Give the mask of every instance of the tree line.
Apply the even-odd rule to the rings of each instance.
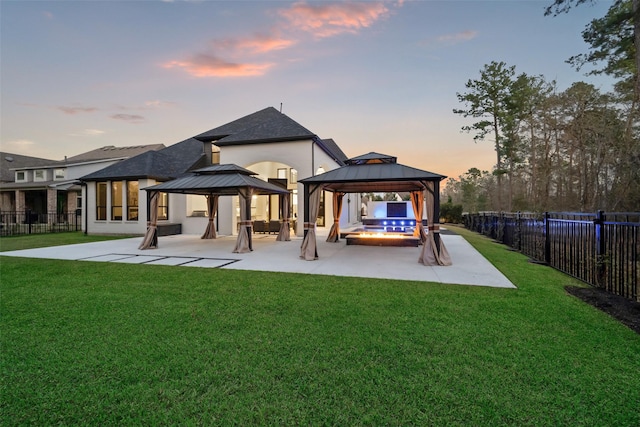
[[[578,69],[588,64],[603,64],[589,74],[606,74],[613,77],[615,82],[613,92],[605,93],[588,82],[578,81],[565,90],[559,90],[555,82],[542,76],[516,72],[516,66],[494,61],[480,69],[480,78],[466,82],[466,91],[456,94],[463,107],[452,112],[475,121],[461,129],[472,134],[475,142],[490,140],[496,153],[496,162],[492,171],[473,168],[456,179],[450,178],[443,192],[443,201],[461,206],[464,211],[473,212],[489,210],[506,211],[639,211],[640,195],[639,91],[635,42],[636,22],[640,22],[640,2],[636,0],[615,0],[605,17],[592,21],[583,32],[583,38],[591,48],[590,53],[571,57],[567,61]],[[558,0],[546,10],[548,14],[565,12],[584,1]]]

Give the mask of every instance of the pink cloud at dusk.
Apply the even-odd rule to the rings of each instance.
[[[241,54],[245,52],[259,54],[285,49],[292,46],[297,42],[293,40],[269,35],[259,34],[252,37],[236,39],[231,38],[212,41],[211,46],[216,50],[224,50],[233,55]]]
[[[266,34],[258,34],[251,37],[239,38],[227,38],[210,41],[208,52],[194,55],[190,60],[174,60],[164,64],[163,68],[181,68],[194,77],[247,77],[264,75],[274,64],[241,59],[285,49],[297,43],[293,40]],[[236,61],[222,59],[221,55],[239,59]]]
[[[205,52],[196,54],[189,59],[174,59],[163,64],[163,68],[179,68],[194,77],[202,78],[211,77],[249,77],[265,75],[276,63],[255,60],[255,56],[287,49],[299,43],[296,39],[280,35],[275,30],[247,37],[216,39],[210,42]],[[285,9],[279,9],[278,14],[288,22],[284,26],[284,31],[299,30],[311,33],[317,37],[323,38],[347,32],[352,33],[372,25],[377,21],[387,16],[390,12],[383,2],[354,2],[326,4],[309,4],[298,2]],[[395,4],[401,7],[401,2]]]
[[[194,56],[191,60],[183,61],[172,61],[163,65],[164,68],[181,68],[194,77],[236,77],[259,76],[264,74],[274,65],[271,63],[237,63],[225,61],[209,54],[199,54]]]
[[[317,37],[324,38],[347,32],[353,32],[368,27],[389,14],[389,9],[381,2],[354,2],[327,4],[310,4],[299,2],[286,9],[280,10],[279,14],[283,17],[295,28],[312,33]]]

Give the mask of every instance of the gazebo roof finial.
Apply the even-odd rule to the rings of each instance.
[[[387,155],[374,152],[369,153],[348,159],[345,163],[348,165],[374,164],[386,163],[389,164],[393,163],[397,163],[397,157]]]

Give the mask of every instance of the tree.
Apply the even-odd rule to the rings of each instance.
[[[441,205],[440,212],[440,222],[443,223],[458,223],[458,224],[463,222],[462,213],[463,215],[463,206],[458,204],[453,204],[450,199],[447,202]]]
[[[467,105],[467,109],[453,109],[454,114],[460,114],[464,117],[470,117],[482,119],[469,126],[463,126],[462,130],[468,132],[475,131],[474,141],[484,140],[487,135],[493,134],[496,154],[496,173],[498,180],[498,209],[502,211],[502,176],[504,172],[502,162],[504,149],[503,127],[505,123],[506,110],[515,74],[515,66],[508,66],[503,62],[492,62],[480,70],[480,80],[468,80],[465,87],[469,90],[464,94],[457,93],[458,100]]]
[[[590,72],[594,74],[604,73],[620,79],[618,90],[629,83],[633,83],[633,98],[636,104],[640,96],[640,79],[637,74],[640,67],[640,41],[640,0],[615,0],[604,18],[593,20],[582,33],[584,41],[591,46],[591,52],[573,56],[567,61],[579,70],[583,66],[588,63],[595,65],[605,61],[604,67]],[[593,2],[593,0],[555,0],[553,4],[546,8],[545,15],[552,15],[556,16],[561,13],[566,13],[574,6]]]

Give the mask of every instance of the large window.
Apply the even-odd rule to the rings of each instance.
[[[46,177],[45,172],[45,170],[41,169],[39,170],[35,170],[34,175],[34,181],[45,181]]]
[[[111,220],[122,220],[123,216],[123,208],[122,204],[123,196],[123,187],[121,181],[113,181],[111,184]]]
[[[62,168],[56,168],[58,169],[54,169],[54,180],[60,180],[65,179],[66,175],[66,169]]]
[[[127,205],[127,221],[138,221],[138,181],[127,181],[127,185],[126,189],[127,193],[126,199]]]
[[[107,182],[96,182],[96,220],[107,220]]]
[[[158,208],[158,220],[168,220],[169,197],[167,193],[159,193]]]

